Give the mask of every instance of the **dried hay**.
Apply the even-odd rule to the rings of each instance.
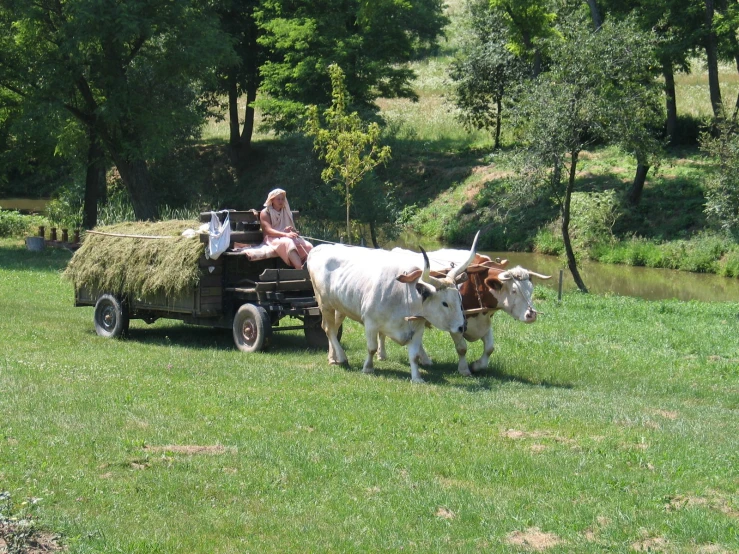
[[[120,237],[87,233],[82,246],[75,252],[63,275],[72,281],[75,287],[96,291],[103,291],[142,297],[161,293],[171,295],[196,286],[200,279],[199,257],[204,253],[204,244],[197,238],[187,238],[179,236],[187,228],[199,228],[200,222],[193,220],[172,220],[160,222],[131,222],[96,228],[95,231],[114,234],[158,236],[168,238],[140,238]]]

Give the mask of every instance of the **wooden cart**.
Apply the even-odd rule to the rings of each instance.
[[[232,329],[234,341],[238,349],[250,353],[268,348],[272,332],[302,329],[309,345],[318,348],[328,348],[328,340],[321,327],[321,317],[307,269],[291,269],[278,257],[250,262],[244,254],[229,249],[216,260],[206,259],[204,254],[199,258],[200,278],[198,285],[175,296],[160,295],[141,297],[126,296],[112,291],[97,291],[78,288],[75,292],[75,306],[94,306],[94,323],[97,334],[106,337],[117,337],[126,333],[131,319],[141,319],[150,324],[161,318],[179,319],[189,324]],[[230,243],[260,244],[263,238],[256,211],[229,211],[232,230]],[[288,315],[301,324],[281,326],[280,321]],[[201,223],[210,221],[210,212],[201,214]],[[207,236],[203,235],[200,240],[207,241]]]

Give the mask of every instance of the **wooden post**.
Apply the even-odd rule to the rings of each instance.
[[[68,229],[62,229],[62,242],[63,242],[67,243],[69,238],[68,231]]]
[[[38,236],[44,238],[45,236],[45,226],[39,226],[38,229]]]
[[[74,244],[78,244],[80,240],[80,230],[75,228],[73,238],[73,242]]]
[[[53,241],[57,241],[57,230],[55,227],[51,227],[50,232],[50,240]]]
[[[562,297],[563,281],[563,269],[560,269],[559,273],[559,277],[558,298],[558,302],[561,302]]]

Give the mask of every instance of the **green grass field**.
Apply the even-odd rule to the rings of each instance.
[[[425,373],[427,385],[412,385],[405,349],[391,343],[388,361],[378,362],[374,377],[360,373],[364,352],[362,327],[346,323],[343,339],[352,368],[328,366],[325,353],[308,350],[300,330],[277,334],[270,352],[247,355],[234,350],[229,332],[162,320],[151,326],[134,320],[128,340],[105,340],[94,335],[91,308],[73,308],[73,288],[59,276],[70,255],[62,251],[26,252],[18,241],[0,241],[0,490],[9,492],[20,514],[30,513],[45,532],[58,534],[70,553],[417,552],[734,552],[739,550],[739,466],[737,416],[739,405],[739,303],[649,302],[626,298],[567,294],[560,305],[551,292],[537,288],[537,306],[545,315],[528,327],[500,313],[494,320],[497,347],[488,370],[477,379],[462,378],[456,371],[456,356],[449,336],[429,330],[424,343],[436,364]]]

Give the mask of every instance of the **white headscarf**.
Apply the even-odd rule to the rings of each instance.
[[[291,210],[286,195],[286,191],[279,188],[277,188],[269,192],[267,199],[264,204],[268,211],[272,227],[276,230],[283,231],[289,226],[295,228]],[[281,194],[285,196],[285,201],[283,205],[283,209],[279,211],[272,206],[273,199]]]

